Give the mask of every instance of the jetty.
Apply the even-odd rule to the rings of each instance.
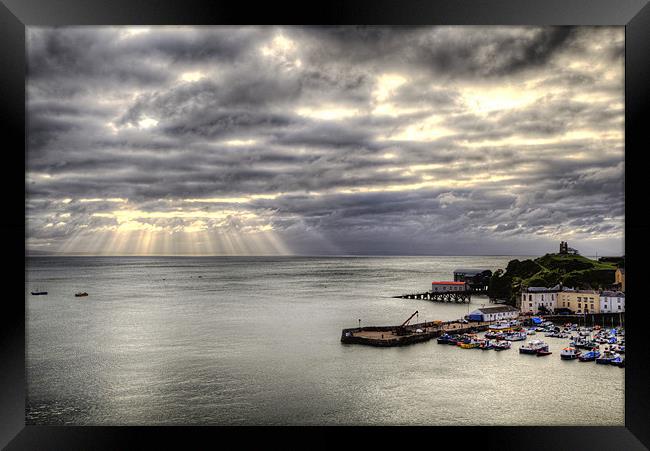
[[[411,318],[418,313],[417,311],[400,326],[371,326],[342,329],[341,342],[347,344],[358,344],[381,347],[401,346],[428,341],[445,333],[456,334],[473,333],[487,330],[490,322],[480,322],[464,323],[459,320],[445,322],[441,321],[436,321],[408,324]]]
[[[456,303],[469,303],[471,300],[471,291],[447,291],[441,292],[427,291],[427,292],[408,294],[404,294],[392,297],[396,298],[413,299],[427,300],[435,302]]]

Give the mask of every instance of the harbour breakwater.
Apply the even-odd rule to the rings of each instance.
[[[413,324],[403,328],[400,326],[372,326],[342,329],[341,342],[347,344],[358,344],[381,347],[403,346],[427,341],[438,337],[444,333],[452,333],[457,334],[481,332],[487,330],[489,323],[486,322],[465,324],[457,321],[452,321],[448,322],[430,322]]]

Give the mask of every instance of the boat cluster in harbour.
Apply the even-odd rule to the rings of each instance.
[[[589,327],[580,327],[576,324],[568,323],[561,327],[547,321],[536,327],[528,328],[523,327],[519,321],[515,320],[491,325],[482,338],[475,334],[467,334],[457,335],[446,333],[437,338],[438,344],[446,344],[455,345],[463,349],[502,350],[510,349],[513,341],[525,341],[528,336],[544,333],[544,337],[564,339],[570,339],[569,344],[560,351],[560,359],[565,360],[578,360],[582,362],[589,362],[594,361],[598,364],[610,364],[624,368],[625,338],[625,331],[621,328],[606,329],[599,326]],[[539,339],[534,339],[518,347],[520,354],[531,354],[539,357],[551,355],[549,344]],[[600,350],[600,345],[604,345],[604,351]]]

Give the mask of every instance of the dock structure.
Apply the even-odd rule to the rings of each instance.
[[[456,303],[470,303],[472,291],[466,290],[468,291],[429,291],[421,293],[407,294],[397,296],[393,296],[396,298],[428,300],[433,302]]]
[[[490,323],[486,322],[476,322],[469,324],[465,324],[458,321],[441,322],[440,321],[413,324],[408,326],[372,326],[357,328],[342,329],[341,342],[347,344],[360,344],[379,347],[384,347],[401,346],[428,341],[445,333],[458,334],[479,332],[487,330]]]

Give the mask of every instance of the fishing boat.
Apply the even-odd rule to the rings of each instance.
[[[624,368],[625,366],[625,358],[619,355],[619,356],[611,360],[610,364],[620,367],[618,368]]]
[[[437,343],[440,344],[450,344],[450,339],[454,338],[452,336],[446,333],[437,338]]]
[[[620,356],[616,354],[610,350],[606,350],[601,356],[597,357],[595,361],[596,361],[597,364],[610,364],[613,359]]]
[[[488,331],[485,333],[485,337],[489,339],[500,339],[505,335],[503,334],[505,333],[492,330],[493,331]]]
[[[624,354],[625,352],[625,347],[624,345],[616,344],[611,347],[612,351],[613,351],[620,354]]]
[[[472,338],[468,340],[459,342],[459,346],[464,349],[470,349],[477,348],[480,346],[480,342],[477,340]]]
[[[567,348],[563,348],[560,352],[560,356],[562,360],[571,360],[576,359],[581,355],[581,351],[580,351],[573,347],[565,347]]]
[[[37,296],[40,295],[46,295],[49,293],[46,291],[40,291],[36,290],[38,291],[31,291],[31,295]]]
[[[514,333],[505,334],[503,338],[508,341],[523,341],[527,338],[527,334],[524,332],[512,332]]]
[[[536,335],[536,331],[534,329],[530,329],[526,331],[527,335]]]
[[[512,325],[508,322],[500,322],[496,324],[492,324],[488,326],[488,329],[494,331],[504,331],[512,329]]]
[[[519,352],[523,354],[536,354],[538,350],[545,348],[548,350],[548,345],[540,340],[528,341],[527,345],[523,345],[519,348]]]
[[[584,362],[588,362],[593,361],[600,357],[600,351],[599,351],[595,349],[593,350],[592,350],[582,354],[578,357],[579,361]]]
[[[499,351],[506,350],[511,348],[511,344],[509,341],[503,340],[502,341],[498,341],[493,344],[493,348],[495,351]]]
[[[580,349],[588,349],[586,350],[592,349],[596,347],[598,347],[598,343],[592,341],[580,340],[576,340],[570,343],[573,347]]]
[[[537,350],[536,354],[538,357],[543,356],[547,356],[552,354],[552,353],[548,348],[548,346],[546,346],[542,348]]]
[[[484,350],[489,350],[493,348],[493,343],[489,340],[482,340],[479,345],[479,349]]]
[[[75,293],[75,297],[83,297],[88,296],[88,293],[86,292],[77,292],[79,293]]]

